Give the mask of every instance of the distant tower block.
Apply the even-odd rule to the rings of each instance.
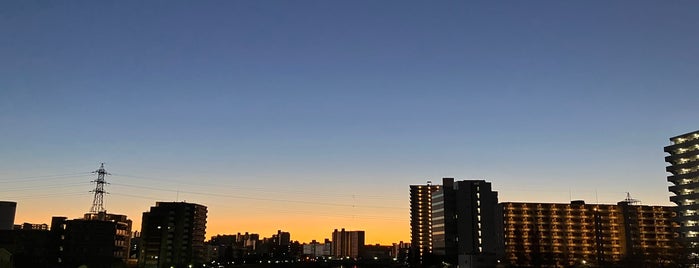
[[[93,172],[93,174],[97,174],[98,178],[92,182],[96,182],[96,188],[90,192],[94,192],[94,197],[92,206],[90,210],[91,213],[95,213],[106,212],[106,210],[104,207],[104,194],[107,193],[104,189],[104,185],[108,183],[105,180],[105,175],[112,175],[107,173],[104,167],[104,163],[102,163],[99,169]]]
[[[16,202],[8,201],[0,201],[0,230],[12,230],[14,225],[15,216],[16,210]]]

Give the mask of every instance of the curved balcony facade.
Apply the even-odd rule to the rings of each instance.
[[[670,201],[677,204],[675,221],[680,225],[679,232],[680,241],[694,248],[696,252],[699,252],[699,211],[699,131],[695,131],[670,138],[671,145],[664,147],[664,151],[670,155],[664,158],[670,165],[666,167],[666,171],[672,174],[667,177],[668,182],[673,183],[667,189],[675,195],[670,197]]]

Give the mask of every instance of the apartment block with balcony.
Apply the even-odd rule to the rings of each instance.
[[[673,234],[675,226],[672,221],[673,214],[672,207],[656,206],[643,206],[622,202],[616,205],[608,204],[586,204],[582,201],[574,201],[569,204],[561,203],[519,203],[509,202],[500,204],[504,218],[505,254],[504,263],[515,266],[554,267],[584,265],[611,266],[624,264],[651,265],[669,262],[673,259]]]
[[[674,184],[668,188],[675,195],[670,197],[670,201],[677,204],[677,216],[675,220],[679,225],[679,239],[683,246],[694,248],[695,253],[699,248],[699,214],[696,213],[699,211],[699,130],[670,138],[671,145],[664,147],[664,151],[670,155],[664,158],[670,165],[666,167],[666,171],[672,174],[667,177],[668,182]]]

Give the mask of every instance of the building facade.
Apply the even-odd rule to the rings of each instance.
[[[307,244],[303,244],[303,254],[310,258],[314,259],[320,257],[331,256],[332,243],[329,239],[325,239],[323,243],[313,240]]]
[[[143,268],[184,267],[202,265],[205,261],[205,252],[206,248],[204,244],[205,238],[207,208],[202,205],[180,202],[157,202],[155,207],[151,207],[149,212],[143,212],[141,235],[141,244],[138,265]]]
[[[602,267],[625,265],[627,267],[648,267],[661,263],[669,263],[673,257],[673,235],[674,229],[672,221],[673,212],[671,207],[653,206],[640,206],[624,201],[616,205],[606,204],[586,204],[582,201],[574,201],[569,204],[561,203],[519,203],[509,202],[500,204],[504,218],[505,253],[504,262],[512,266],[525,267],[562,267],[582,265],[592,265]]]
[[[670,165],[666,167],[666,171],[672,174],[667,177],[668,182],[674,184],[668,188],[675,195],[670,197],[670,201],[677,204],[677,216],[675,220],[679,225],[679,238],[682,245],[691,249],[696,253],[699,249],[699,205],[699,130],[670,138],[671,145],[664,147],[664,151],[670,155],[664,158]]]
[[[503,255],[502,220],[502,215],[498,207],[498,199],[497,192],[492,190],[491,184],[483,180],[470,180],[456,181],[452,178],[444,178],[440,189],[432,193],[432,225],[433,251],[435,255],[441,258],[443,262],[461,267],[485,267],[495,265],[499,257]]]
[[[432,185],[428,181],[428,184],[422,185],[410,185],[410,215],[411,239],[410,262],[416,265],[421,264],[425,261],[425,256],[432,254],[432,193],[439,189],[440,185]]]
[[[339,231],[335,229],[332,234],[332,252],[334,257],[341,258],[350,258],[355,259],[362,256],[364,248],[365,242],[365,231],[347,231],[346,232],[344,228]]]
[[[73,266],[86,265],[90,267],[110,267],[114,265],[127,264],[129,256],[132,222],[125,215],[111,214],[104,212],[98,213],[86,213],[82,219],[67,220],[65,217],[53,217],[52,222],[51,231],[58,234],[64,238],[59,241],[60,246],[64,249],[58,253],[62,263],[65,263],[68,267]]]
[[[618,202],[622,214],[624,235],[624,257],[626,262],[638,261],[645,262],[634,266],[653,266],[677,259],[678,255],[678,244],[675,238],[678,229],[678,225],[674,220],[677,214],[674,207],[638,205],[630,200]],[[655,263],[656,260],[661,260],[661,263]]]

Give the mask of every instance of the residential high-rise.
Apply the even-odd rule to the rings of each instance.
[[[141,242],[139,258],[139,267],[144,268],[183,267],[194,266],[198,267],[205,262],[205,244],[204,246],[207,208],[203,205],[181,202],[157,202],[155,207],[151,207],[149,212],[143,212],[141,235]]]
[[[438,185],[431,185],[431,181],[424,185],[410,185],[410,213],[411,239],[410,262],[416,265],[423,263],[425,256],[432,253],[432,193],[441,187]]]
[[[344,228],[339,231],[336,228],[332,234],[332,252],[334,257],[343,258],[358,258],[363,252],[364,247],[365,243],[365,231],[347,231],[346,232]]]
[[[592,265],[596,267],[654,267],[669,263],[673,258],[673,238],[674,226],[671,219],[673,214],[672,207],[637,205],[631,202],[621,201],[617,205],[605,204],[586,204],[582,201],[574,201],[570,203],[530,203],[508,202],[500,204],[504,217],[505,255],[503,262],[508,265],[519,267],[560,267]]]
[[[483,180],[470,180],[456,181],[452,178],[444,178],[441,188],[432,194],[432,226],[433,248],[434,254],[441,257],[444,262],[461,267],[472,267],[491,266],[496,264],[498,258],[503,255],[502,226],[502,214],[498,209],[498,201],[497,192],[492,191],[491,184]]]
[[[622,213],[623,221],[625,257],[630,260],[649,262],[659,266],[669,260],[677,259],[677,245],[675,237],[678,227],[677,223],[673,221],[676,215],[674,207],[639,205],[633,202],[629,199],[617,203]],[[659,264],[654,261],[660,260]]]
[[[699,130],[670,138],[672,145],[664,147],[664,151],[670,155],[665,157],[665,161],[671,164],[665,169],[672,174],[666,179],[673,184],[668,190],[676,195],[670,197],[670,201],[677,204],[677,215],[676,220],[680,226],[679,228],[680,242],[686,247],[692,248],[694,252],[699,251],[699,209]]]

